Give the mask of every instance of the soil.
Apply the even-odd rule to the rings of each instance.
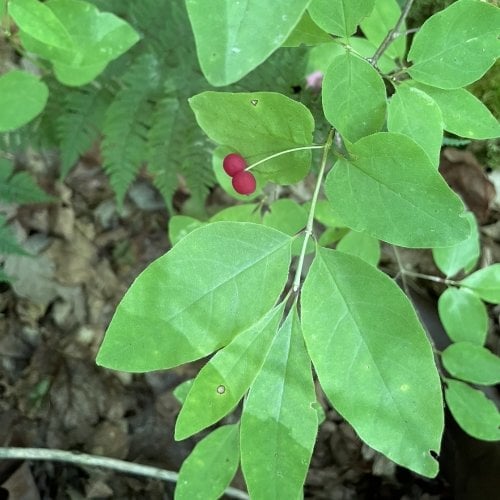
[[[152,261],[171,247],[167,238],[168,215],[158,194],[144,175],[133,185],[122,212],[118,213],[111,189],[96,156],[89,155],[80,162],[63,184],[57,181],[54,158],[30,155],[20,159],[19,167],[29,169],[59,201],[55,203],[19,207],[11,213],[11,222],[21,240],[37,257],[8,257],[5,270],[17,279],[0,287],[0,446],[52,448],[101,455],[177,471],[197,440],[173,441],[173,426],[180,407],[171,390],[196,374],[202,363],[195,363],[164,372],[136,375],[114,372],[95,366],[95,355],[117,304],[135,277]],[[355,433],[320,394],[327,420],[321,425],[304,492],[308,499],[498,499],[500,460],[500,447],[495,443],[480,442],[466,436],[448,415],[441,457],[441,474],[431,481],[398,467],[362,443]],[[173,484],[99,469],[49,461],[9,461],[0,461],[0,499],[173,499]],[[499,185],[499,173],[488,174],[471,153],[452,149],[444,151],[441,168],[454,189],[462,196],[481,224],[482,264],[499,261],[500,247],[499,199],[491,179]],[[448,343],[436,313],[436,299],[442,289],[430,282],[410,282],[415,305],[439,349]],[[401,250],[405,266],[421,273],[439,275],[428,252]],[[487,344],[494,352],[499,353],[499,308],[490,307],[491,326]],[[392,276],[398,274],[391,248],[385,248],[381,267]],[[208,206],[223,205],[227,201],[216,188],[209,198]],[[239,472],[232,486],[245,488]],[[180,191],[175,199],[178,206],[188,195]]]

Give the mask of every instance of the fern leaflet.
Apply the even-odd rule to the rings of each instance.
[[[105,112],[110,100],[110,94],[102,87],[95,85],[87,85],[87,86],[67,91],[64,101],[64,111],[57,121],[57,130],[59,139],[61,160],[61,177],[64,178],[77,161],[80,156],[90,149],[97,138],[103,121]]]
[[[153,96],[157,89],[159,80],[158,65],[156,59],[150,54],[145,54],[136,60],[123,77],[123,88],[119,90],[114,100],[107,110],[103,127],[104,139],[102,143],[102,150],[104,161],[104,168],[110,178],[110,182],[116,194],[118,203],[122,204],[127,190],[134,179],[139,168],[146,159],[146,143],[151,117]]]
[[[44,202],[50,201],[52,198],[45,193],[35,182],[31,176],[26,172],[20,172],[13,175],[13,167],[10,161],[0,158],[0,201],[8,203],[14,203],[18,204]]]

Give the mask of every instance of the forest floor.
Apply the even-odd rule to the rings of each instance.
[[[171,391],[180,383],[194,376],[201,366],[201,361],[164,372],[136,375],[112,372],[95,365],[95,358],[106,328],[121,297],[141,270],[170,247],[167,235],[168,215],[160,198],[146,177],[140,178],[131,189],[122,214],[117,212],[113,194],[96,156],[82,160],[63,183],[56,181],[55,158],[30,155],[20,161],[37,176],[45,179],[42,185],[58,198],[56,203],[24,206],[12,212],[11,220],[20,240],[36,257],[8,257],[5,270],[16,278],[12,285],[0,285],[0,446],[59,449],[105,456],[177,471],[197,440],[173,441],[173,428],[180,406]],[[366,446],[323,398],[326,421],[321,426],[305,488],[306,499],[440,499],[463,498],[487,500],[499,490],[499,446],[468,439],[450,419],[443,443],[440,476],[430,481],[400,468]],[[0,461],[0,499],[20,500],[53,499],[173,499],[174,484],[96,468],[52,461],[5,461]],[[441,168],[451,186],[461,195],[480,223],[482,243],[482,265],[500,261],[500,200],[491,181],[495,181],[500,192],[499,171],[488,174],[471,153],[450,149],[444,152]],[[416,307],[439,349],[448,343],[436,315],[436,300],[442,289],[434,283],[419,281],[410,284],[415,293]],[[405,267],[421,273],[440,275],[427,251],[405,251],[401,253]],[[499,308],[490,307],[491,326],[487,345],[498,354],[500,350]],[[394,277],[398,272],[391,248],[384,248],[381,268]],[[220,204],[219,192],[215,189],[208,202]],[[244,488],[240,472],[232,486]]]

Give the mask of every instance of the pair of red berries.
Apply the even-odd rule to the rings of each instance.
[[[247,166],[245,159],[240,155],[236,153],[231,153],[224,158],[223,163],[223,169],[232,179],[232,185],[236,192],[243,195],[249,195],[255,192],[256,188],[256,180],[252,173],[245,170]]]

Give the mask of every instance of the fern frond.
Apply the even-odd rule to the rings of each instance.
[[[175,152],[175,160],[179,171],[185,179],[192,198],[195,198],[197,204],[201,204],[205,199],[211,187],[215,185],[215,176],[212,169],[212,153],[214,146],[198,125],[192,112],[186,100],[180,100],[180,107],[172,141],[172,151]]]
[[[57,120],[57,130],[60,144],[61,166],[61,177],[64,178],[77,161],[80,156],[90,149],[97,138],[103,121],[105,112],[111,100],[111,95],[103,87],[95,85],[89,85],[75,89],[66,91],[64,102],[64,111]]]
[[[51,201],[49,200],[53,199],[49,196],[40,188],[29,174],[25,172],[20,172],[12,175],[13,170],[13,166],[11,162],[5,159],[0,159],[0,202],[21,204],[26,203],[34,203]]]
[[[168,94],[157,103],[152,116],[152,123],[148,135],[148,171],[152,174],[154,184],[158,189],[162,195],[169,210],[172,214],[172,197],[178,185],[178,179],[175,162],[169,160],[173,154],[172,139],[179,108],[179,103],[177,99]]]
[[[18,243],[16,238],[9,226],[7,225],[5,217],[0,215],[0,255],[14,254],[28,256],[30,254],[24,250],[22,246]]]
[[[140,166],[146,159],[146,142],[151,119],[152,101],[157,92],[159,81],[158,62],[151,54],[145,54],[137,59],[123,77],[123,87],[118,93],[106,112],[103,128],[104,138],[102,144],[102,150],[104,161],[103,167],[110,178],[111,185],[115,192],[119,204],[122,204],[127,190],[134,179]]]

